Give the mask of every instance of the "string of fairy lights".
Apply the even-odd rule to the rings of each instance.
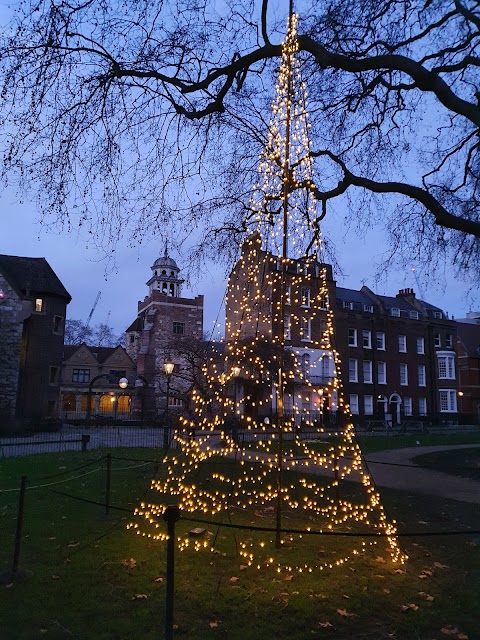
[[[349,407],[344,401],[339,374],[341,363],[334,345],[334,317],[331,302],[333,281],[321,259],[321,235],[318,227],[309,136],[306,87],[301,79],[297,39],[297,16],[292,12],[284,45],[266,147],[259,165],[259,177],[252,194],[251,206],[256,215],[256,226],[242,244],[240,257],[229,278],[226,302],[226,339],[224,353],[213,353],[203,369],[204,384],[193,392],[194,420],[184,419],[183,427],[195,426],[196,438],[189,438],[185,431],[175,434],[176,447],[168,457],[164,477],[152,481],[152,488],[160,497],[159,502],[143,502],[135,511],[136,517],[128,526],[142,536],[163,542],[167,537],[162,531],[162,513],[174,501],[184,513],[223,518],[274,517],[279,529],[282,517],[295,518],[309,531],[357,530],[363,532],[379,531],[379,538],[360,541],[326,560],[308,546],[305,559],[291,564],[287,550],[306,544],[300,535],[281,534],[281,541],[265,533],[263,538],[250,535],[239,543],[239,553],[246,566],[303,572],[340,566],[384,539],[393,562],[403,563],[407,558],[398,545],[395,522],[388,520],[369,473],[365,469],[355,435]],[[301,437],[302,428],[320,435],[325,431],[325,415],[337,425],[322,449]],[[192,538],[186,532],[178,537],[179,548],[212,549],[211,537]],[[359,478],[363,490],[361,499],[351,500],[338,489],[343,479]],[[319,467],[331,475],[322,483],[309,472]],[[248,435],[254,446],[241,443],[239,433]]]

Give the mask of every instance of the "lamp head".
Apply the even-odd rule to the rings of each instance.
[[[173,373],[175,365],[171,359],[170,355],[163,365],[164,371],[167,376],[169,376]]]

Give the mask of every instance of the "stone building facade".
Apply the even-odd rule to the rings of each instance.
[[[131,412],[131,399],[135,391],[136,372],[135,365],[122,346],[112,347],[101,347],[82,345],[65,345],[64,350],[61,377],[61,415],[64,420],[75,419],[86,417],[89,397],[90,397],[90,413],[92,417],[99,416],[117,417],[123,419],[130,418]],[[124,389],[119,387],[119,380],[124,378],[128,380],[128,386]]]
[[[138,394],[133,413],[143,413],[149,415],[160,415],[165,411],[168,391],[170,411],[175,412],[182,412],[188,404],[189,394],[193,386],[197,369],[200,365],[198,356],[203,347],[203,310],[204,298],[201,294],[193,298],[182,297],[183,280],[179,278],[179,266],[166,252],[155,261],[151,268],[151,276],[146,284],[149,288],[148,294],[143,301],[139,301],[137,317],[126,331],[126,351],[136,365]],[[175,366],[169,381],[164,370],[164,363],[171,359]]]
[[[57,417],[59,406],[60,378],[66,309],[71,297],[45,258],[36,258],[0,255],[0,412],[4,422],[26,422],[39,419]]]

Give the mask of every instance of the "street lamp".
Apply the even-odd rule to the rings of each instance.
[[[166,406],[164,420],[163,449],[164,447],[165,451],[169,448],[169,405],[170,385],[171,377],[173,373],[175,365],[169,356],[163,365],[164,371],[166,375],[167,381],[166,402]]]

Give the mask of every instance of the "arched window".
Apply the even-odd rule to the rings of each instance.
[[[161,274],[162,272],[162,275],[166,275],[166,270],[162,270]]]
[[[86,393],[82,395],[82,401],[81,405],[82,407],[82,411],[85,412],[87,411],[88,395],[87,393]],[[90,410],[94,410],[94,396],[90,394]]]
[[[172,282],[170,285],[170,294],[173,298],[175,292],[174,289],[174,285]]]
[[[115,396],[106,394],[105,394],[100,397],[99,409],[100,413],[111,413],[114,409],[115,400]]]
[[[117,406],[117,413],[120,414],[128,414],[130,410],[130,403],[131,399],[130,396],[126,395],[122,395],[118,397]]]

